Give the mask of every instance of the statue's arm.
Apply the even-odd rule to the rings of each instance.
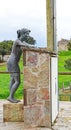
[[[24,47],[36,47],[33,45],[31,45],[24,41],[22,43],[20,40],[16,40],[17,44],[18,45]]]
[[[24,46],[29,47],[36,47],[33,45],[31,45],[24,41],[23,42]]]

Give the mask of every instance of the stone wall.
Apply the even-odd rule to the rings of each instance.
[[[50,91],[50,54],[43,51],[39,52],[41,51],[29,51],[25,50],[24,53],[24,59],[25,57],[24,63],[25,61],[24,66],[25,64],[24,69],[24,124],[27,126],[42,126],[51,127],[51,111],[50,102],[51,98]]]
[[[68,49],[68,47],[67,46],[69,42],[69,40],[65,39],[60,39],[62,40],[58,41],[58,51],[64,51],[62,50],[67,51]]]

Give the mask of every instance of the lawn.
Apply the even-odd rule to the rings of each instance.
[[[63,52],[59,52],[58,59],[58,71],[61,72],[71,72],[69,70],[65,69],[64,64],[66,59],[67,59],[71,58],[71,51],[61,51]],[[60,90],[60,87],[61,89],[63,82],[65,87],[69,86],[69,85],[71,81],[71,76],[69,75],[59,75],[58,82],[59,88]]]
[[[6,99],[7,98],[9,94],[9,90],[10,76],[9,74],[0,74],[0,99]],[[71,51],[61,51],[63,52],[59,52],[58,59],[58,71],[61,72],[70,72],[70,71],[64,68],[64,64],[65,60],[71,58]],[[58,78],[58,82],[59,90],[61,88],[63,83],[64,83],[65,88],[66,87],[70,84],[71,80],[71,76],[69,75],[59,75]],[[23,98],[22,94],[23,96],[23,74],[21,74],[21,83],[17,91],[16,92],[15,96],[17,97],[15,98],[22,99]],[[0,71],[7,71],[6,64],[5,64],[1,66],[0,67]],[[21,57],[20,66],[21,71],[23,71],[23,62]]]
[[[9,90],[10,78],[10,74],[0,74],[0,99],[6,99],[9,95]],[[23,97],[23,74],[21,74],[21,83],[18,89],[15,94],[15,97],[19,99],[22,99]],[[6,73],[7,69],[6,64],[0,66],[0,71],[5,71]],[[21,71],[23,71],[23,62],[21,57],[20,66]]]

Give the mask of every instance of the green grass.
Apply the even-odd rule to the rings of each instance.
[[[10,78],[10,74],[0,74],[0,99],[6,99],[9,95],[9,90]],[[21,83],[18,89],[15,94],[15,97],[18,99],[22,99],[23,97],[23,74],[21,74],[20,78],[21,76]],[[7,69],[6,64],[0,66],[0,71],[5,71],[6,73]],[[20,68],[22,72],[23,70],[23,62],[21,57],[20,64]]]
[[[71,51],[61,51],[60,53],[59,51],[58,60],[58,71],[61,72],[71,72],[69,70],[65,69],[64,64],[66,59],[67,59],[71,58]],[[59,88],[60,90],[60,87],[61,89],[63,82],[65,87],[69,86],[69,85],[71,81],[71,76],[69,75],[59,75],[58,78],[59,76],[58,81]]]
[[[0,74],[0,99],[7,98],[9,95],[9,89],[10,79],[10,75],[8,74]],[[21,74],[21,83],[17,91],[16,92],[15,97],[16,97],[20,99],[21,99],[23,94],[22,95],[23,85],[23,78]]]
[[[65,72],[70,71],[64,68],[64,64],[65,60],[71,58],[71,52],[69,51],[61,51],[60,53],[59,51],[58,60],[58,70],[59,72],[63,72],[63,71]]]

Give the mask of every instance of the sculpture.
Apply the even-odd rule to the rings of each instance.
[[[6,99],[9,101],[13,103],[18,103],[20,100],[15,99],[14,96],[15,93],[19,86],[20,82],[20,69],[18,63],[20,59],[21,53],[22,55],[22,50],[21,46],[26,47],[35,47],[32,45],[30,45],[24,41],[24,40],[26,36],[29,37],[29,33],[32,31],[29,30],[24,28],[24,29],[19,30],[17,31],[17,35],[18,39],[14,41],[16,42],[13,43],[12,51],[10,56],[7,62],[7,66],[8,70],[10,73],[11,78],[10,83],[10,94],[8,98]]]

